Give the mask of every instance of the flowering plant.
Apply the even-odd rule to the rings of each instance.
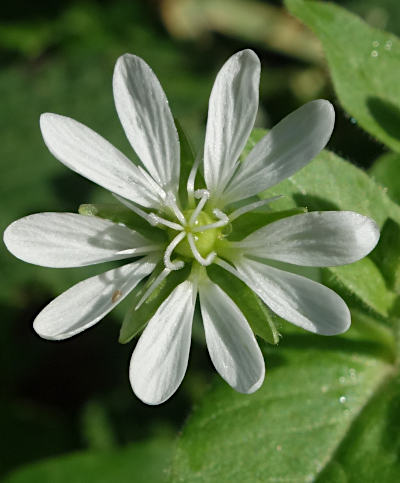
[[[376,246],[380,232],[372,219],[350,211],[301,213],[271,221],[266,215],[260,225],[241,233],[239,221],[252,212],[263,214],[277,198],[260,199],[255,196],[287,178],[303,167],[324,148],[333,130],[334,112],[332,105],[324,100],[312,101],[286,117],[257,143],[244,159],[240,158],[253,127],[258,107],[260,64],[255,52],[244,50],[232,56],[218,74],[210,96],[204,152],[198,156],[188,176],[181,170],[179,137],[164,92],[150,67],[140,58],[127,53],[116,63],[113,84],[116,109],[127,136],[140,161],[137,166],[100,136],[75,120],[55,114],[43,114],[40,123],[45,143],[54,156],[68,167],[110,191],[136,216],[137,224],[74,213],[42,213],[28,216],[11,224],[4,233],[5,244],[14,255],[27,262],[50,267],[76,267],[116,260],[136,259],[122,266],[80,282],[59,296],[40,312],[34,322],[34,330],[45,339],[60,340],[70,337],[94,325],[135,289],[142,287],[133,309],[133,315],[173,272],[182,271],[183,275],[159,301],[157,309],[149,318],[132,356],[130,367],[130,381],[135,394],[147,404],[161,404],[174,393],[183,379],[188,363],[193,315],[198,294],[209,354],[217,372],[237,391],[247,393],[257,391],[264,379],[265,369],[264,360],[253,332],[235,296],[212,280],[209,267],[218,266],[245,284],[277,315],[306,330],[325,335],[342,334],[350,325],[350,313],[344,301],[332,290],[307,278],[276,267],[274,262],[284,262],[292,265],[321,267],[348,264],[363,258]]]

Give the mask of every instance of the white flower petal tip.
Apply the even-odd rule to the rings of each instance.
[[[238,159],[245,145],[253,127],[258,108],[259,92],[260,62],[256,54],[250,50],[243,50],[233,55],[223,66],[217,76],[210,95],[204,152],[204,174],[207,187],[216,197],[222,192],[236,168]]]
[[[110,270],[102,274],[92,277],[73,286],[55,299],[42,310],[36,318],[33,325],[35,331],[40,337],[50,340],[63,340],[71,337],[91,327],[97,323],[128,295],[141,280],[152,272],[156,264],[145,259],[125,265],[119,268]]]
[[[254,232],[236,245],[250,255],[305,266],[315,266],[319,267],[344,265],[352,263],[361,259],[367,255],[375,248],[380,236],[379,228],[373,219],[351,211],[327,211],[325,212],[311,212],[288,217],[269,224]]]
[[[255,261],[247,259],[237,264],[239,277],[277,314],[288,321],[308,331],[322,335],[337,335],[347,331],[351,323],[351,317],[349,309],[343,299],[332,290],[318,283],[304,277],[288,272],[277,269]]]
[[[124,54],[117,61],[114,72],[113,81],[114,100],[119,117],[128,139],[140,160],[158,184],[167,190],[177,193],[179,183],[180,163],[180,149],[178,135],[166,96],[157,78],[152,70],[144,60],[132,54]]]
[[[221,288],[208,280],[199,286],[200,298],[200,303],[208,350],[212,361],[217,371],[226,382],[238,392],[249,394],[255,392],[262,385],[265,375],[265,363],[260,349],[253,333],[247,321],[237,306]]]
[[[136,166],[121,152],[101,136],[86,126],[71,118],[51,113],[43,113],[40,118],[40,125],[43,138],[48,149],[59,161],[72,170],[112,192],[147,207],[159,207],[162,190],[150,176]]]
[[[135,348],[130,362],[129,375],[132,388],[137,397],[147,404],[156,405],[163,403],[173,395],[182,381],[185,374],[188,362],[191,339],[191,332],[196,296],[196,289],[191,282],[186,281],[176,287],[170,295],[161,305],[146,327]]]
[[[287,116],[269,131],[254,147],[236,172],[226,188],[223,199],[227,203],[231,203],[259,193],[287,178],[308,164],[325,146],[329,140],[334,127],[335,115],[333,105],[325,100],[314,100],[302,106]]]

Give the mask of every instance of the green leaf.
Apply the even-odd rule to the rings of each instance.
[[[258,296],[241,281],[235,277],[232,277],[228,272],[217,265],[214,264],[207,267],[207,272],[211,280],[222,288],[237,305],[247,320],[254,333],[259,336],[271,344],[277,344],[279,341],[279,334],[275,326],[281,319],[277,316],[260,300]]]
[[[322,279],[324,284],[334,289],[337,293],[342,295],[348,301],[355,303],[360,303],[363,307],[376,313],[385,318],[389,315],[390,311],[394,304],[396,299],[396,295],[387,289],[384,278],[378,268],[370,258],[366,257],[359,261],[348,265],[346,265],[326,268],[322,269]]]
[[[333,3],[304,0],[286,0],[285,3],[291,13],[300,19],[314,32],[321,42],[326,56],[336,93],[342,105],[365,130],[396,151],[400,151],[400,133],[398,128],[400,121],[400,84],[397,79],[400,68],[400,41],[395,35],[370,27],[358,17]]]
[[[134,290],[132,295],[129,300],[130,305],[122,324],[119,338],[119,342],[124,344],[128,342],[143,329],[162,303],[170,294],[176,286],[183,282],[188,277],[190,270],[190,265],[186,264],[182,269],[171,272],[141,305],[136,311],[135,308],[148,288],[165,267],[161,266],[158,267],[147,281],[142,283]]]
[[[108,483],[132,483],[146,483],[151,482],[158,483],[167,482],[165,470],[171,455],[171,442],[165,439],[133,444],[118,451],[96,451],[76,453],[52,459],[31,465],[20,469],[11,474],[2,481],[6,483],[81,483],[85,482]]]
[[[377,159],[369,171],[371,175],[376,181],[382,185],[391,199],[400,204],[400,155],[396,153],[386,153]]]
[[[345,438],[326,468],[321,474],[318,481],[326,483],[346,483],[350,481],[375,482],[391,482],[398,481],[400,474],[399,452],[400,448],[400,421],[398,414],[400,403],[400,385],[398,380],[393,384],[385,384],[379,393],[372,399],[359,418],[355,421],[353,431]]]
[[[381,228],[386,220],[390,217],[400,224],[400,206],[391,200],[383,188],[363,171],[331,152],[324,150],[309,164],[292,176],[262,194],[262,198],[267,198],[281,194],[286,196],[274,202],[274,209],[289,209],[295,206],[306,206],[309,211],[328,210],[347,210],[354,211],[373,218]]]
[[[389,217],[400,224],[400,207],[390,199],[384,189],[364,172],[329,151],[324,150],[308,165],[291,177],[263,193],[261,198],[268,198],[275,195],[282,194],[286,196],[274,202],[274,207],[281,209],[290,209],[293,205],[306,206],[310,211],[323,210],[347,210],[354,211],[373,218],[381,228]],[[386,318],[394,300],[394,294],[386,287],[384,278],[380,272],[383,259],[376,259],[377,267],[371,260],[365,259],[357,263],[346,266],[325,269],[325,282],[343,295],[346,300],[350,294],[350,302],[361,303],[363,307],[374,311]]]
[[[371,255],[375,263],[379,263],[382,273],[390,288],[397,293],[400,293],[400,258],[399,254],[400,248],[400,225],[391,219],[388,219],[383,226],[381,233],[380,241],[378,245]]]
[[[172,482],[204,482],[211,483],[224,481],[237,482],[289,482],[304,483],[312,481],[326,482],[322,473],[335,462],[340,466],[337,482],[360,481],[367,483],[399,481],[400,476],[399,455],[397,446],[399,417],[391,395],[387,394],[385,385],[395,374],[391,349],[373,340],[363,338],[354,327],[347,337],[326,338],[295,333],[284,338],[278,350],[270,346],[266,355],[267,367],[266,381],[259,391],[251,395],[240,395],[224,384],[217,382],[188,420],[179,441],[172,468]],[[384,434],[389,445],[392,437],[396,444],[384,458],[386,479],[376,478],[376,469],[370,477],[367,470],[385,450],[380,439]],[[363,475],[362,479],[347,477],[356,470],[355,462],[345,454],[347,447],[351,450]],[[373,421],[380,421],[370,436],[367,431],[368,418],[374,412]],[[387,400],[393,411],[387,412],[387,405],[375,405],[382,398]],[[354,326],[361,322],[353,320]]]

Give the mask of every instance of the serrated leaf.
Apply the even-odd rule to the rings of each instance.
[[[164,439],[151,441],[133,444],[127,447],[112,451],[96,451],[76,453],[37,463],[20,469],[9,475],[2,482],[7,483],[80,483],[85,482],[108,483],[112,482],[125,483],[141,483],[150,482],[159,483],[168,481],[165,470],[171,454],[171,441]]]
[[[260,300],[258,296],[241,281],[231,275],[219,266],[214,264],[207,267],[207,272],[211,280],[222,288],[240,309],[247,320],[254,333],[262,338],[271,344],[277,344],[279,341],[279,334],[276,328],[276,324],[281,320]]]
[[[261,194],[263,199],[281,194],[285,196],[273,203],[277,209],[289,209],[295,206],[306,206],[310,211],[327,210],[347,210],[354,211],[373,218],[381,228],[388,217],[400,223],[400,206],[391,200],[384,189],[371,178],[368,174],[331,152],[324,150],[311,162],[301,170],[289,178]]]
[[[358,425],[361,417],[367,420],[370,400],[384,394],[386,387],[381,385],[395,374],[391,353],[374,341],[358,338],[324,338],[308,335],[285,336],[279,349],[270,348],[267,355],[267,378],[261,389],[252,395],[240,395],[218,382],[188,420],[178,444],[172,470],[172,481],[184,483],[229,481],[241,483],[290,481],[301,483],[326,480],[320,477],[348,444],[364,438],[352,452],[366,453],[370,460],[359,458],[358,465],[373,464],[376,453],[381,454],[379,438],[381,429],[375,432],[376,437],[367,438]],[[390,458],[385,458],[387,479],[378,481],[390,483],[400,478],[399,454],[390,449]],[[392,424],[391,417],[398,421],[397,413],[384,411],[375,414],[375,420],[381,418],[380,428]],[[333,481],[362,481],[366,483],[376,483],[375,472],[371,479],[363,468],[363,479],[341,479]],[[347,458],[341,465],[341,476],[346,475],[353,463]]]
[[[322,269],[323,283],[329,286],[344,297],[348,301],[354,303],[358,302],[368,310],[371,310],[383,317],[387,318],[396,299],[396,295],[387,289],[384,278],[378,268],[370,258],[367,257],[359,261],[348,265],[326,268]]]
[[[400,293],[400,258],[399,254],[400,248],[400,225],[391,219],[388,219],[383,226],[381,233],[380,242],[376,248],[371,254],[371,258],[379,265],[383,275],[389,286],[393,290],[397,293]]]
[[[173,271],[163,280],[136,311],[136,307],[144,294],[148,288],[154,281],[164,267],[160,266],[154,272],[148,281],[140,284],[133,292],[133,294],[129,300],[129,307],[122,324],[119,338],[119,342],[124,344],[128,342],[144,328],[161,304],[169,295],[175,287],[184,281],[188,276],[190,272],[190,267],[187,263],[182,269]]]
[[[389,197],[397,203],[400,203],[400,154],[396,153],[386,153],[377,159],[369,171],[372,177],[386,189]]]
[[[342,105],[356,120],[363,128],[395,151],[400,151],[400,133],[398,128],[400,121],[400,84],[397,79],[400,68],[400,40],[393,34],[371,27],[355,15],[332,3],[304,0],[286,0],[285,4],[291,13],[302,21],[314,32],[321,42],[326,56],[336,93]]]

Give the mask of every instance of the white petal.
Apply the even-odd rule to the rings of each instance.
[[[96,324],[120,302],[124,299],[143,278],[151,273],[156,264],[145,259],[138,261],[106,272],[83,281],[73,286],[55,299],[41,311],[34,321],[34,329],[41,337],[51,340],[63,340],[79,333]]]
[[[130,381],[134,392],[144,403],[153,405],[160,404],[168,399],[178,388],[186,372],[190,348],[192,323],[196,297],[196,290],[191,282],[186,281],[176,287],[170,295],[162,304],[148,324],[139,340],[131,358],[130,369]]]
[[[236,390],[242,393],[251,393],[256,391],[262,384],[265,374],[265,366],[263,357],[254,335],[248,323],[238,307],[219,286],[209,281],[199,286],[201,310],[205,332],[207,347],[212,361],[216,369],[223,379]]]
[[[379,239],[379,228],[372,219],[354,212],[345,211],[333,212],[312,212],[288,217],[269,224],[254,232],[236,245],[242,247],[244,251],[250,255],[306,266],[332,266],[352,263],[366,256],[376,245]]]
[[[115,68],[113,82],[114,96],[116,108],[127,137],[141,161],[156,181],[162,186],[176,194],[179,185],[180,151],[178,135],[168,103],[166,96],[156,76],[149,66],[139,57],[129,54],[125,54],[118,59]]]
[[[138,255],[150,251],[153,244],[136,232],[124,226],[100,218],[70,213],[40,213],[25,217],[12,223],[4,232],[4,242],[10,252],[15,256],[29,263],[53,268],[77,267],[130,257],[134,256],[135,248]],[[118,253],[129,249],[128,253]]]
[[[259,90],[260,63],[256,54],[250,50],[244,50],[232,56],[224,65],[218,74],[210,96],[204,154],[204,172],[207,188],[215,194],[219,194],[232,176],[237,161],[245,145],[253,127],[258,108]]]
[[[349,328],[351,321],[349,309],[343,300],[332,290],[320,284],[298,275],[280,270],[248,259],[245,259],[236,265],[243,281],[279,316],[308,331],[324,335],[333,335],[343,333]]]
[[[51,153],[61,162],[72,170],[105,188],[123,197],[147,207],[157,207],[163,194],[161,189],[150,176],[138,168],[123,154],[98,134],[84,125],[70,118],[50,113],[41,114],[40,124],[43,137],[46,144]]]
[[[244,161],[228,186],[224,198],[225,202],[229,203],[243,199],[259,193],[276,184],[292,175],[303,167],[310,161],[324,148],[330,137],[334,126],[335,113],[332,105],[327,100],[315,100],[304,105],[283,119],[257,143]]]

